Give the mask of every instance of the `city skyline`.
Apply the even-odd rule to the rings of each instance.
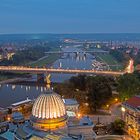
[[[0,34],[4,34],[27,33],[140,33],[139,24],[140,26],[140,13],[139,7],[140,1],[138,0],[133,1],[127,0],[109,0],[105,1],[97,0],[86,0],[88,1],[81,0],[73,1],[75,0],[68,1],[62,0],[58,2],[57,0],[41,0],[43,1],[35,0],[26,0],[22,1],[14,0],[13,1],[7,0],[2,0],[0,6],[0,15],[1,19],[0,28]]]

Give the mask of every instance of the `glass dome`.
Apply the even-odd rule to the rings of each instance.
[[[66,120],[67,118],[65,106],[63,101],[60,96],[52,91],[48,91],[48,93],[42,94],[37,98],[33,106],[32,111],[31,122],[32,122],[34,127],[38,129],[44,129],[42,130],[53,129],[58,128],[66,125]]]

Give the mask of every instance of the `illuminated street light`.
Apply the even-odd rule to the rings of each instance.
[[[7,117],[7,120],[10,121],[12,119],[9,117]]]
[[[123,106],[121,109],[122,112],[125,112],[125,108]]]
[[[106,107],[108,108],[109,106],[107,103]]]
[[[81,114],[79,113],[77,115],[79,119],[81,116]]]

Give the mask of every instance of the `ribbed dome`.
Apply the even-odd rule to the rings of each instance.
[[[32,112],[32,116],[39,119],[54,119],[59,118],[65,116],[66,116],[66,112],[64,103],[58,94],[57,94],[53,92],[49,93],[48,93],[40,95],[36,100],[33,106]]]

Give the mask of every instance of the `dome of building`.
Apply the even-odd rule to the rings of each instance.
[[[53,129],[59,128],[66,125],[66,120],[67,118],[65,106],[63,101],[60,96],[52,91],[47,91],[49,92],[45,94],[41,94],[36,100],[33,106],[32,111],[31,121],[34,127],[38,129],[44,130]]]

